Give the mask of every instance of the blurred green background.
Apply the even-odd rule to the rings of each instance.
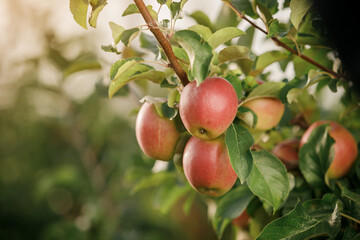
[[[77,240],[86,239],[183,239],[215,239],[215,235],[206,217],[207,209],[197,195],[191,194],[191,198],[173,198],[175,207],[164,209],[164,200],[159,192],[147,187],[141,191],[134,191],[134,187],[154,170],[154,161],[145,157],[140,151],[135,138],[134,123],[140,95],[153,91],[152,86],[142,83],[134,84],[132,91],[125,87],[119,96],[111,100],[107,99],[108,69],[112,60],[119,57],[114,54],[101,52],[100,45],[107,44],[111,37],[109,28],[106,37],[99,37],[105,30],[91,30],[87,32],[76,25],[71,16],[66,1],[44,1],[0,0],[1,4],[0,77],[0,239],[55,239]],[[183,201],[187,202],[188,211],[183,211]],[[189,186],[180,186],[185,190]],[[156,187],[156,179],[152,184]]]

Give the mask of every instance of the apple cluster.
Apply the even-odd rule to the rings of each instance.
[[[182,91],[179,103],[179,112],[181,120],[186,129],[191,136],[186,143],[185,147],[181,148],[181,158],[182,168],[186,177],[193,188],[199,192],[209,196],[215,197],[223,195],[231,189],[237,180],[237,175],[233,169],[230,162],[224,137],[224,133],[234,120],[237,114],[239,102],[236,92],[232,85],[225,79],[218,77],[208,77],[199,85],[194,81],[186,85]],[[155,159],[166,161],[173,159],[181,135],[176,126],[175,121],[161,116],[157,112],[154,104],[145,102],[139,111],[136,123],[136,136],[139,144],[143,152],[148,156]],[[252,110],[260,120],[254,129],[265,130],[272,128],[278,124],[284,112],[284,106],[279,100],[271,98],[258,98],[244,103],[243,106]]]
[[[179,114],[183,125],[191,136],[179,147],[179,143],[182,135],[179,131],[174,120],[161,116],[158,112],[154,103],[145,102],[139,111],[136,123],[136,137],[142,151],[148,156],[158,160],[169,161],[176,158],[182,166],[182,170],[191,186],[200,193],[213,197],[221,196],[230,190],[237,180],[237,176],[230,162],[225,140],[224,134],[236,117],[238,112],[239,101],[235,89],[228,80],[218,77],[208,77],[200,85],[195,81],[189,83],[182,90],[179,103]],[[299,150],[307,141],[314,128],[322,124],[329,123],[331,128],[328,133],[335,141],[335,155],[327,173],[328,178],[340,178],[348,172],[357,156],[357,147],[355,139],[346,129],[339,124],[334,122],[319,121],[314,123],[309,127],[300,140],[295,139],[285,140],[277,145],[272,152],[284,163],[288,170],[297,169],[299,160]],[[260,97],[245,101],[240,105],[249,109],[257,115],[257,122],[253,129],[264,131],[271,129],[278,125],[284,113],[285,105],[278,99],[267,97]]]

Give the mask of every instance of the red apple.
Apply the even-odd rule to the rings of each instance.
[[[265,98],[256,98],[246,102],[241,106],[251,109],[257,116],[257,123],[255,127],[255,129],[260,130],[268,130],[278,125],[284,113],[285,107],[283,103],[278,99],[267,97],[263,97]]]
[[[157,112],[155,108],[154,104],[145,102],[142,106],[137,116],[135,129],[136,133],[136,137],[139,145],[143,152],[149,157],[154,159],[168,161],[172,159],[180,134],[177,129],[174,121],[167,118],[161,117]]]
[[[232,220],[232,224],[238,227],[239,228],[243,229],[247,228],[247,227],[249,224],[250,217],[247,212],[246,209],[244,212],[234,219]]]
[[[204,140],[194,137],[190,138],[185,147],[183,157],[183,167],[185,175],[192,187],[199,192],[209,196],[216,197],[223,195],[230,190],[237,180],[237,176],[231,165],[228,154],[223,135],[213,140]]]
[[[312,131],[318,126],[326,123],[330,124],[329,135],[335,140],[334,147],[335,152],[333,160],[329,168],[326,173],[329,179],[335,179],[340,178],[346,175],[355,161],[358,153],[357,144],[354,138],[350,132],[345,128],[341,125],[333,121],[322,120],[313,123],[305,132],[301,138],[300,147],[307,142],[309,138]]]
[[[274,155],[278,157],[285,165],[288,170],[292,170],[298,167],[298,163],[299,157],[298,158],[299,147],[300,141],[296,139],[288,139],[277,144],[272,151]]]
[[[179,107],[180,116],[186,128],[192,135],[205,140],[213,139],[225,132],[236,116],[238,105],[238,99],[234,88],[227,80],[217,77],[212,77],[210,78],[206,78],[198,87],[195,81],[188,84],[186,86],[183,90],[180,98]]]

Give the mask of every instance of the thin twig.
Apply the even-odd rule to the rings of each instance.
[[[304,55],[297,51],[293,49],[289,46],[282,42],[276,37],[272,37],[270,38],[274,41],[276,45],[281,47],[287,50],[293,54],[308,62],[322,70],[329,73],[333,76],[337,78],[341,78],[344,77],[340,74],[322,65],[305,55]],[[260,31],[267,35],[269,33],[268,32],[260,27],[249,19],[237,9],[235,7],[232,3],[225,1],[224,1],[238,16],[246,21]]]
[[[145,21],[149,27],[149,29],[153,34],[163,49],[170,63],[170,67],[171,67],[179,78],[184,87],[185,86],[189,83],[189,81],[186,72],[183,70],[178,62],[176,57],[172,49],[172,47],[168,39],[164,36],[159,27],[157,23],[151,15],[146,7],[146,6],[142,0],[134,0],[134,1]]]
[[[348,219],[353,221],[359,224],[360,224],[360,220],[359,220],[348,215],[342,212],[340,212],[340,215],[346,218],[348,218]]]

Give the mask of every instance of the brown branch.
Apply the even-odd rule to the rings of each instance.
[[[172,49],[172,47],[168,39],[164,36],[159,27],[157,23],[151,15],[146,7],[146,6],[142,0],[134,0],[135,3],[144,19],[148,26],[150,31],[151,31],[163,49],[170,63],[170,67],[172,68],[179,78],[183,85],[184,86],[186,86],[189,82],[186,72],[183,70],[178,62],[176,57]]]
[[[289,51],[293,54],[308,62],[313,65],[337,78],[341,78],[344,77],[340,74],[324,66],[305,55],[304,55],[297,51],[293,49],[289,46],[282,42],[276,37],[272,37],[270,38],[274,41],[276,45],[281,47]],[[237,9],[235,7],[232,3],[225,1],[224,1],[238,16],[246,21],[260,31],[267,35],[269,33],[268,32],[257,25],[249,19],[244,15]]]

